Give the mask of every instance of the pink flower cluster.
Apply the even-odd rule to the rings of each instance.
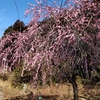
[[[23,64],[23,72],[26,70],[35,70],[33,73],[35,78],[38,78],[39,70],[43,71],[43,68],[46,72],[46,74],[50,74],[53,73],[52,66],[58,70],[59,70],[57,66],[61,65],[68,73],[73,73],[73,70],[75,70],[77,66],[82,69],[84,73],[86,72],[88,76],[88,71],[89,67],[94,65],[95,64],[100,64],[100,59],[99,55],[100,51],[99,42],[98,42],[100,38],[100,3],[98,4],[94,3],[89,0],[73,0],[73,3],[69,0],[64,0],[67,2],[63,2],[62,6],[60,7],[53,3],[54,6],[47,4],[46,0],[44,0],[40,2],[37,0],[37,5],[35,5],[29,4],[29,8],[26,10],[25,15],[30,14],[31,14],[32,21],[29,24],[28,28],[28,32],[22,33],[17,33],[17,32],[9,34],[3,37],[0,41],[0,68],[4,67],[4,60],[3,60],[5,57],[5,63],[7,63],[10,70],[13,70],[22,60]],[[94,43],[95,38],[96,40],[96,44]],[[40,20],[45,19],[42,21]]]

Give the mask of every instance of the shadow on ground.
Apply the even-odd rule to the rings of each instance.
[[[33,93],[31,93],[27,95],[23,95],[11,98],[9,99],[5,99],[8,100],[58,100],[57,97],[58,99],[58,95],[45,95],[47,96],[43,95],[39,96],[39,95],[34,96]]]

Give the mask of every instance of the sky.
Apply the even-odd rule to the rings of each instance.
[[[24,22],[26,24],[31,20],[29,18],[25,18],[24,15],[25,10],[28,8],[28,3],[30,3],[35,4],[35,0],[0,0],[0,37],[2,37],[5,30],[6,29],[10,26],[14,24],[17,19],[19,19],[18,13],[19,11],[20,19],[20,20]],[[17,8],[16,6],[17,4]],[[18,11],[17,9],[18,7]]]
[[[35,4],[35,1],[39,1],[37,0],[0,0],[0,39],[2,37],[4,32],[9,26],[13,25],[16,21],[17,20],[19,19],[25,23],[26,25],[30,22],[31,16],[26,18],[25,19],[24,13],[25,11],[28,7],[29,6],[28,3],[33,4]],[[55,3],[62,4],[62,1],[64,2],[66,0],[55,0],[56,1],[60,1]],[[54,1],[52,0],[47,0],[49,3],[49,5],[51,1]],[[38,0],[41,1],[43,0]]]

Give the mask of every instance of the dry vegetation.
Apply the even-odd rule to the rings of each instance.
[[[3,92],[4,96],[3,100],[39,100],[39,96],[40,96],[44,99],[41,100],[73,100],[73,93],[71,84],[67,83],[68,84],[57,84],[50,86],[39,87],[36,89],[33,88],[28,85],[27,92],[24,93],[22,89],[22,88],[15,87],[17,88],[12,87],[10,82],[8,81],[6,81],[0,80],[0,90]],[[80,83],[79,87],[79,91],[80,99],[78,100],[100,100],[100,87],[94,87],[94,88],[87,86],[89,87],[83,87]]]

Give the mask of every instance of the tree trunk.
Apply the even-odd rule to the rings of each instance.
[[[72,84],[73,88],[74,98],[74,100],[78,100],[78,87],[76,82],[74,80]]]
[[[76,82],[75,79],[71,78],[69,80],[70,84],[71,83],[73,88],[74,100],[78,100],[78,87]]]

